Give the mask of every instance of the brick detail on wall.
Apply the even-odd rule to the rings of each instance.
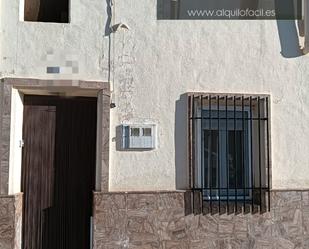
[[[95,193],[94,204],[94,249],[120,249],[124,248],[145,249],[226,249],[230,248],[249,249],[271,248],[278,249],[304,249],[309,248],[309,191],[271,191],[271,211],[265,213],[229,215],[225,214],[201,215],[186,214],[185,200],[187,195],[183,192],[123,193]]]

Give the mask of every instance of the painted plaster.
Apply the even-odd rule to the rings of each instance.
[[[309,57],[303,56],[300,50],[296,24],[290,21],[156,21],[156,1],[116,1],[116,22],[121,21],[127,23],[132,30],[115,34],[116,59],[115,64],[115,94],[118,107],[112,111],[112,127],[124,122],[142,122],[149,119],[158,124],[159,144],[158,149],[152,152],[134,153],[125,153],[115,150],[112,142],[111,149],[111,190],[173,189],[186,187],[183,181],[178,182],[179,174],[183,176],[186,163],[186,111],[184,101],[180,98],[183,93],[190,91],[233,93],[271,94],[272,184],[273,189],[309,188],[308,168],[309,134],[308,126],[309,116],[306,111],[309,101],[307,80],[309,76],[307,70]],[[116,136],[112,132],[111,137]]]
[[[187,187],[186,170],[186,106],[183,94],[190,91],[265,94],[271,94],[272,174],[272,188],[277,189],[300,189],[309,188],[309,130],[308,125],[309,115],[306,109],[309,103],[308,86],[309,73],[307,69],[309,65],[308,56],[303,56],[300,50],[296,24],[290,21],[156,21],[156,0],[116,0],[113,7],[113,17],[108,16],[108,0],[93,0],[90,5],[87,0],[71,0],[71,24],[37,23],[23,22],[19,20],[19,0],[1,0],[0,37],[0,77],[25,77],[51,79],[73,79],[110,81],[114,92],[112,98],[117,107],[111,110],[110,171],[109,187],[111,191],[132,190],[173,190]],[[119,138],[116,134],[117,127],[123,123],[138,123],[149,122],[158,124],[158,148],[152,151],[127,152],[116,150]],[[114,23],[125,22],[131,30],[120,30],[116,33],[109,35],[109,22]],[[61,66],[60,74],[46,74],[46,66]]]

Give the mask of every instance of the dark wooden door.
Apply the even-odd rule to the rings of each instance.
[[[24,194],[23,225],[23,249],[85,249],[90,248],[90,218],[92,214],[92,192],[95,187],[96,124],[96,98],[74,98],[70,99],[64,98],[40,96],[24,96],[24,120],[23,131],[24,143],[22,169],[22,190]]]

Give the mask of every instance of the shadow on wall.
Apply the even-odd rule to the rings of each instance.
[[[111,29],[112,13],[112,1],[110,0],[106,0],[106,8],[107,18],[105,28],[105,36],[109,36],[111,33]]]
[[[111,31],[112,13],[112,0],[106,0],[106,9],[107,17],[104,34],[106,36],[108,36],[108,82],[110,82],[111,78],[111,38],[112,40],[111,35],[112,31]]]
[[[188,125],[187,106],[187,95],[183,93],[176,102],[175,121],[175,132],[174,137],[175,141],[175,168],[176,172],[175,173],[176,177],[175,181],[177,190],[187,190],[189,187],[189,172],[188,157],[187,140],[188,134],[187,129]]]
[[[115,142],[116,147],[116,151],[123,151],[122,146],[122,127],[123,126],[119,125],[117,126],[116,127],[116,135],[114,139],[113,137],[113,142]]]
[[[303,55],[302,51],[299,44],[299,36],[297,30],[296,22],[293,20],[277,20],[277,24],[278,28],[280,42],[281,48],[281,55],[286,58],[293,58],[298,57]]]
[[[298,57],[303,55],[300,45],[299,36],[304,36],[304,26],[302,20],[294,21],[296,20],[277,20],[277,24],[280,42],[281,48],[281,55],[286,58],[293,58]],[[275,0],[276,8],[276,12],[277,16],[280,15],[284,15],[284,9],[288,9],[291,10],[296,11],[294,4],[290,1],[286,1],[280,4],[279,3],[280,0]]]

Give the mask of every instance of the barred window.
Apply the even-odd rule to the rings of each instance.
[[[193,208],[194,212],[212,213],[217,212],[247,212],[266,211],[269,207],[270,169],[269,96],[265,95],[260,96],[209,94],[189,94],[189,116],[190,162],[190,179],[193,196]]]

